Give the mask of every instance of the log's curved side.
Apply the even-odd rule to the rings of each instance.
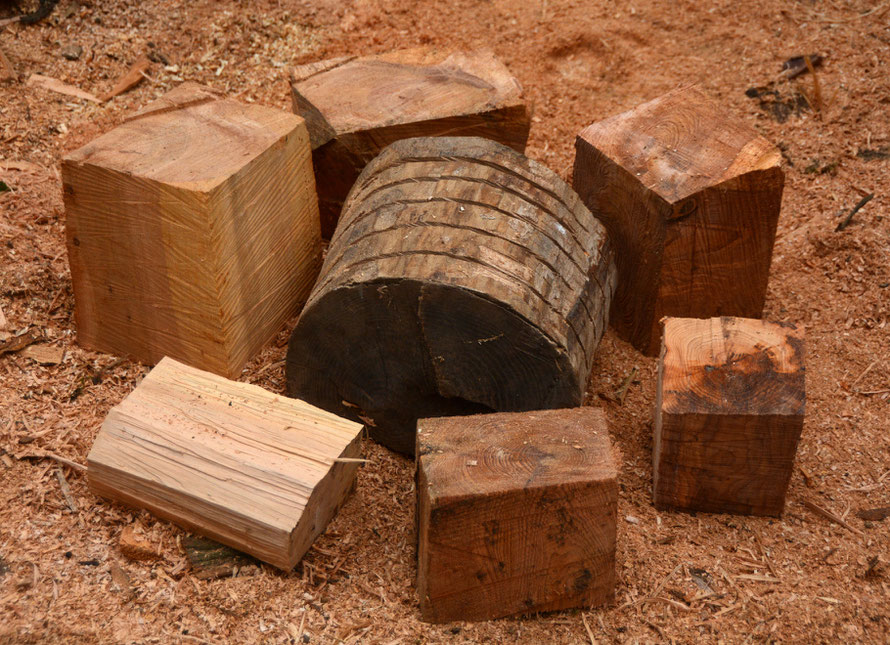
[[[604,331],[615,286],[615,269],[605,230],[557,175],[500,144],[477,138],[408,139],[391,145],[366,167],[347,200],[318,282],[292,335],[287,358],[288,393],[328,410],[368,424],[373,437],[398,451],[413,452],[416,418],[501,410],[515,411],[580,405],[596,347]]]

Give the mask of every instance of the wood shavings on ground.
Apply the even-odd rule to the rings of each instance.
[[[65,349],[64,361],[43,365],[12,351],[0,356],[0,643],[298,642],[307,634],[311,643],[512,642],[538,643],[771,642],[887,642],[890,638],[890,589],[883,555],[890,551],[886,521],[857,517],[856,510],[890,508],[888,409],[890,402],[890,277],[888,197],[890,162],[880,156],[857,156],[857,150],[890,150],[888,5],[861,1],[804,7],[757,0],[718,6],[637,1],[632,7],[600,0],[476,3],[363,0],[343,2],[195,3],[148,0],[140,3],[67,3],[40,25],[6,24],[1,45],[16,75],[0,84],[0,178],[14,189],[0,194],[0,304],[11,333],[26,327],[42,329],[46,344]],[[587,399],[605,408],[622,461],[618,517],[640,520],[618,522],[618,595],[614,607],[492,621],[431,626],[419,622],[415,559],[413,462],[366,441],[355,493],[303,561],[288,575],[267,567],[210,580],[197,579],[185,554],[186,533],[147,514],[96,500],[75,464],[82,464],[106,412],[132,390],[147,368],[76,346],[58,163],[63,152],[85,144],[184,79],[207,84],[237,99],[290,110],[287,68],[297,63],[419,45],[494,48],[536,105],[527,154],[567,177],[572,166],[574,137],[582,127],[696,80],[731,115],[749,122],[784,151],[786,184],[764,316],[806,327],[808,414],[782,519],[657,512],[651,505],[651,423],[655,389],[655,361],[642,357],[608,331],[598,351]],[[830,46],[830,54],[817,71],[823,102],[821,120],[803,108],[780,124],[744,95],[745,89],[774,76],[788,56]],[[163,62],[152,67],[151,78],[102,105],[22,83],[36,73],[78,88],[111,88],[143,54]],[[292,322],[247,367],[240,378],[278,393],[284,390],[283,358]],[[134,524],[159,558],[132,562],[119,553],[121,531]],[[808,498],[865,534],[860,536],[801,505]],[[874,197],[841,233],[833,232],[854,203],[873,192]],[[132,594],[122,593],[112,575],[112,562],[126,574]],[[55,473],[60,465],[78,513],[72,512]],[[619,393],[635,366],[638,370],[619,404],[598,395]],[[78,61],[65,59],[60,50],[69,43],[84,48]],[[806,173],[815,159],[820,168],[839,160],[834,172]],[[810,92],[811,73],[790,82]]]

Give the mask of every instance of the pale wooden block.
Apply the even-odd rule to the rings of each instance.
[[[89,487],[99,495],[148,510],[190,530],[205,535],[283,569],[291,570],[320,534],[351,490],[358,463],[347,459],[359,458],[362,426],[299,401],[270,393],[256,386],[228,380],[165,358],[145,377],[138,387],[107,415],[88,457]]]
[[[68,251],[74,291],[78,342],[85,347],[127,356],[152,364],[166,355],[225,376],[237,377],[248,359],[277,333],[308,295],[320,265],[320,233],[308,134],[304,120],[294,114],[220,98],[212,90],[187,82],[140,111],[113,130],[66,156],[62,163]]]

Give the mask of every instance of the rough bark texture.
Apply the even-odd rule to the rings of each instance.
[[[594,349],[602,336],[615,283],[615,270],[605,230],[568,187],[553,172],[498,143],[478,138],[421,138],[394,143],[366,168],[350,194],[318,282],[293,333],[287,357],[288,393],[347,417],[368,422],[373,437],[400,452],[413,453],[416,418],[487,411],[514,411],[579,405],[589,376]]]
[[[585,128],[577,137],[573,186],[588,207],[604,222],[615,248],[619,282],[611,322],[621,336],[647,355],[655,355],[660,345],[660,319],[665,316],[706,318],[717,315],[761,317],[784,184],[780,151],[745,124],[728,121],[722,109],[693,87],[687,87]]]
[[[739,318],[714,318],[709,320],[668,318],[664,324],[664,341],[659,369],[654,436],[654,498],[656,506],[699,511],[781,516],[804,418],[805,400],[804,334],[792,326]]]
[[[283,112],[221,99],[208,89],[188,82],[162,97],[115,129],[65,157],[62,164],[68,249],[74,292],[78,342],[89,348],[128,356],[153,365],[166,355],[224,376],[236,377],[250,357],[278,331],[308,294],[320,265],[320,238],[308,135],[302,118]]]
[[[596,408],[481,415],[420,420],[418,424],[417,458],[418,462],[418,589],[423,619],[432,622],[493,619],[501,616],[597,605],[608,601],[614,596],[617,499],[617,468],[611,448],[605,416]]]
[[[424,47],[365,57],[347,57],[312,63],[295,68],[292,73],[292,93],[294,112],[306,118],[313,149],[313,160],[318,186],[322,235],[327,240],[332,236],[347,194],[362,170],[384,147],[397,140],[423,136],[479,136],[495,140],[523,153],[529,133],[531,115],[518,82],[490,50],[460,52]]]

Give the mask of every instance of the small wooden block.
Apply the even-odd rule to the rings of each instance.
[[[617,500],[617,469],[604,414],[598,408],[569,409],[426,419],[418,421],[418,589],[423,620],[431,622],[490,619],[510,615],[596,605],[610,601],[614,596]]]
[[[294,112],[304,117],[309,127],[319,198],[322,236],[328,240],[333,234],[344,200],[364,166],[389,144],[400,139],[423,136],[479,136],[494,140],[523,153],[529,133],[531,113],[523,98],[519,83],[490,51],[458,52],[423,47],[373,56],[338,58],[296,67],[292,73],[292,93]]]
[[[157,515],[283,569],[291,569],[321,533],[351,490],[358,462],[337,462],[338,458],[359,458],[361,426],[313,407],[301,401],[278,396],[253,385],[231,381],[165,358],[146,376],[136,389],[108,414],[88,457],[88,478],[91,489],[99,495],[152,511]]]
[[[718,315],[761,317],[784,184],[780,151],[750,127],[727,118],[726,111],[693,86],[672,92],[634,109],[589,126],[577,136],[573,186],[587,206],[605,224],[615,249],[619,280],[611,322],[620,336],[648,355],[655,355],[660,344],[660,320],[664,315],[703,318]]]
[[[76,302],[75,314],[80,345],[130,357],[152,364],[167,355],[225,376],[237,376],[248,359],[294,315],[311,288],[320,266],[320,237],[308,134],[304,120],[293,114],[219,98],[212,90],[187,82],[132,116],[128,121],[64,158],[62,165],[69,259]]]
[[[710,512],[781,516],[804,418],[805,400],[804,334],[793,326],[756,320],[724,317],[706,320],[674,318],[664,320],[664,340],[659,368],[654,436],[654,502],[657,507]]]

